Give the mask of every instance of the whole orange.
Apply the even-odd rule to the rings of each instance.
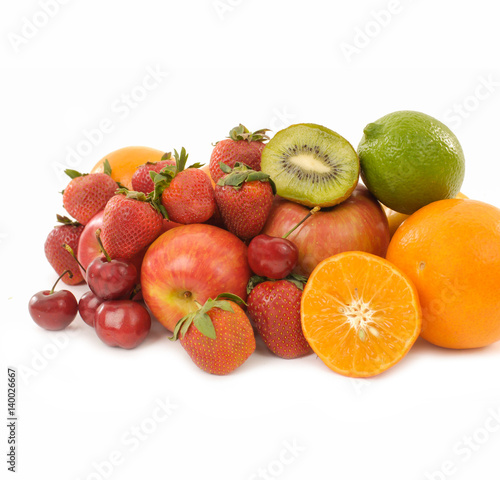
[[[432,203],[422,208],[409,217],[396,231],[388,248],[387,259],[401,269],[416,285],[421,303],[423,316],[421,337],[438,346],[457,349],[482,347],[500,340],[500,209],[488,204],[473,200],[449,199]]]
[[[382,206],[387,217],[389,225],[389,229],[391,237],[391,239],[397,229],[410,215],[403,214],[395,211],[383,205]],[[466,199],[470,198],[461,192],[459,192],[455,198]]]
[[[157,162],[161,160],[164,152],[153,148],[140,146],[131,146],[119,149],[112,152],[107,155],[102,159],[92,168],[91,173],[100,173],[104,171],[104,161],[107,159],[111,167],[111,176],[115,181],[119,182],[129,189],[132,189],[131,179],[137,168],[139,166],[148,162]]]

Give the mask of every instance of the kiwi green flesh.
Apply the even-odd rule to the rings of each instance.
[[[309,206],[319,206],[323,207],[336,205],[347,198],[357,185],[359,174],[359,160],[355,151],[348,141],[338,134],[322,126],[311,124],[297,124],[278,132],[263,150],[261,162],[262,171],[270,175],[276,184],[277,194],[287,199]]]

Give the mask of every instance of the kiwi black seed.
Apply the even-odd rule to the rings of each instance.
[[[271,139],[262,152],[261,165],[262,171],[270,175],[276,184],[277,194],[282,197],[307,206],[319,206],[324,207],[336,205],[344,200],[352,193],[358,182],[360,166],[358,157],[355,151],[348,141],[335,132],[325,127],[314,124],[297,124],[280,131]]]

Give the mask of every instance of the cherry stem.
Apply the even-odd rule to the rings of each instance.
[[[131,293],[129,299],[132,300],[141,290],[141,285],[139,282],[134,288]]]
[[[317,206],[315,206],[304,218],[289,231],[281,238],[285,239],[293,232],[311,216],[318,212],[319,211],[321,207]]]
[[[102,253],[103,253],[107,261],[107,262],[111,262],[112,259],[106,251],[102,243],[102,241],[100,237],[101,231],[101,229],[97,229],[95,233],[97,240],[98,243]]]
[[[78,259],[73,250],[68,244],[64,244],[63,247],[66,251],[67,250],[70,254],[75,260],[81,269],[86,273],[86,269],[83,266]]]
[[[52,288],[49,293],[50,295],[53,294],[56,287],[59,281],[65,274],[69,274],[69,278],[72,278],[73,276],[72,272],[69,270],[65,270],[58,278]]]

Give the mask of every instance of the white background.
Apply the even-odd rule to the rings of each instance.
[[[447,123],[459,137],[466,155],[467,172],[462,191],[473,198],[500,205],[498,154],[500,85],[498,10],[494,1],[420,0],[383,1],[209,0],[175,2],[107,0],[68,1],[47,17],[36,0],[2,3],[0,52],[2,60],[0,99],[2,191],[0,225],[1,284],[0,379],[0,423],[4,425],[6,413],[7,365],[18,368],[18,474],[6,471],[7,428],[0,428],[1,478],[69,480],[127,479],[235,479],[268,478],[297,479],[499,479],[500,434],[500,343],[477,351],[447,351],[419,341],[400,365],[371,380],[351,380],[331,372],[316,356],[286,361],[270,355],[262,344],[242,367],[227,377],[215,377],[198,370],[179,345],[168,341],[165,330],[157,324],[144,344],[131,352],[106,347],[78,317],[65,333],[48,333],[35,325],[27,313],[29,296],[51,286],[56,276],[44,257],[43,244],[57,213],[64,213],[60,193],[68,181],[59,173],[67,166],[88,172],[105,153],[127,145],[145,145],[168,151],[185,145],[192,161],[208,162],[213,143],[241,121],[252,130],[268,126],[276,130],[295,122],[323,123],[358,145],[364,125],[394,110],[411,109],[425,112]],[[149,70],[164,72],[134,107],[124,107],[122,95],[138,90]],[[94,143],[77,159],[68,157],[105,118],[112,124],[111,132],[93,135]],[[159,410],[161,401],[172,404],[169,412]],[[78,299],[86,287],[72,288]],[[122,461],[110,468],[109,460]],[[391,8],[392,14],[375,13]],[[40,27],[25,26],[35,20]]]

